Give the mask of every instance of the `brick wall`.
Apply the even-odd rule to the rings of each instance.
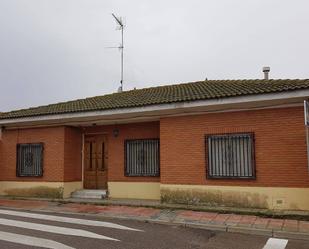
[[[8,130],[3,131],[2,137],[0,166],[1,170],[0,179],[2,181],[51,181],[49,182],[58,181],[63,181],[64,177],[64,172],[63,168],[64,162],[64,127],[56,127],[54,128],[40,128],[30,129]],[[16,145],[19,143],[40,143],[44,142],[44,157],[43,161],[44,173],[42,177],[16,177]]]
[[[160,177],[128,177],[124,176],[124,141],[127,139],[134,139],[155,138],[159,138],[160,129],[159,122],[149,122],[145,123],[139,123],[118,125],[106,126],[96,126],[90,127],[84,130],[85,133],[106,133],[108,142],[108,181],[143,182],[156,182],[160,181]],[[113,134],[113,130],[118,128],[119,132],[119,136],[114,138]]]
[[[306,148],[305,131],[303,121],[303,107],[292,107],[294,108],[260,110],[239,112],[221,113],[179,117],[163,118],[160,123],[161,163],[161,183],[169,184],[197,184],[220,185],[259,186],[300,187],[309,187],[309,177],[307,167]],[[228,133],[235,132],[255,132],[256,166],[256,180],[232,180],[206,179],[205,138],[205,134]]]
[[[77,128],[69,127],[57,127],[53,128],[39,128],[31,129],[9,130],[4,131],[2,140],[0,146],[0,165],[2,172],[0,176],[0,180],[7,181],[77,181],[81,180],[82,174],[81,154],[82,146],[82,130]],[[122,181],[147,182],[159,181],[160,177],[124,177],[124,139],[159,138],[159,122],[151,122],[147,123],[129,124],[113,126],[98,126],[86,128],[83,132],[93,132],[106,133],[108,141],[108,181]],[[44,173],[43,177],[16,177],[16,145],[19,143],[35,143],[38,142],[44,142]],[[119,137],[113,137],[113,131],[116,127],[119,131]]]
[[[71,127],[67,127],[65,128],[64,151],[64,180],[67,181],[81,181],[82,179],[82,134],[80,129]]]
[[[3,166],[3,161],[4,157],[3,152],[3,143],[2,138],[1,136],[0,143],[0,170]]]
[[[76,181],[81,180],[81,151],[82,145],[81,132],[90,133],[106,133],[108,142],[108,181],[140,182],[161,182],[167,184],[195,184],[253,186],[304,187],[309,187],[309,178],[307,168],[305,131],[303,123],[303,110],[301,106],[292,108],[259,110],[239,112],[221,113],[178,117],[162,118],[160,122],[155,122],[102,126],[92,126],[81,130],[69,127],[42,128],[13,130],[4,130],[0,145],[0,166],[1,170],[0,181]],[[234,132],[255,132],[256,168],[256,180],[232,180],[206,179],[205,134],[228,133]],[[161,177],[124,177],[124,139],[160,138],[161,158]],[[44,142],[44,177],[16,177],[16,143],[34,143],[37,142]],[[113,129],[119,129],[119,137],[113,136]]]

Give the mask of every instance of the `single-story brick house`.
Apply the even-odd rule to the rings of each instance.
[[[197,82],[140,89],[9,112],[0,114],[0,194],[18,195],[27,194],[35,196],[54,193],[58,196],[69,197],[72,192],[79,189],[108,189],[110,198],[160,199],[169,202],[294,210],[309,210],[309,179],[303,101],[309,97],[309,80],[207,80]]]

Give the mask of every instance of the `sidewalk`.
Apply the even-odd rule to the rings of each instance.
[[[143,207],[139,207],[112,205],[105,206],[92,204],[69,203],[53,201],[26,200],[0,199],[0,208],[9,208],[32,211],[66,213],[87,214],[96,217],[106,217],[124,219],[138,220],[148,222],[199,228],[211,230],[261,235],[272,237],[276,237],[292,239],[302,239],[309,240],[309,221],[303,221],[288,219],[282,219],[264,218],[252,215],[227,214],[212,212],[207,212],[183,210],[161,209]]]

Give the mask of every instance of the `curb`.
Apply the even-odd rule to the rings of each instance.
[[[169,225],[171,226],[176,225],[184,227],[201,229],[221,232],[236,233],[252,235],[264,236],[278,238],[292,239],[309,241],[309,233],[293,232],[282,231],[278,231],[270,229],[262,229],[246,227],[234,226],[221,225],[207,224],[199,224],[187,222],[180,222],[168,221],[149,219],[145,219],[144,222],[155,223],[153,224]],[[138,220],[136,219],[132,218],[129,220]],[[112,218],[116,218],[118,217],[114,217]]]
[[[217,225],[209,224],[205,225],[192,223],[184,223],[184,227],[192,228],[196,228],[208,230],[215,231],[228,232],[228,227],[224,225]]]
[[[86,217],[86,216],[94,218],[102,218],[135,221],[156,224],[174,226],[178,226],[190,228],[195,228],[213,231],[235,233],[272,237],[289,239],[304,240],[309,241],[309,233],[297,232],[282,231],[270,229],[264,229],[248,227],[228,225],[206,224],[200,223],[186,222],[176,221],[172,218],[161,219],[140,217],[132,216],[115,216],[101,213],[97,214],[89,213],[80,213],[72,211],[58,211],[54,210],[42,209],[36,209],[22,208],[12,207],[0,206],[0,208],[15,210],[32,212],[51,213],[55,213],[65,215],[74,215]]]
[[[246,227],[247,228],[243,227],[234,226],[232,227],[227,227],[227,232],[234,233],[238,233],[254,235],[259,235],[264,236],[273,237],[273,231],[269,229],[258,229]]]
[[[273,237],[282,238],[290,239],[305,240],[309,240],[309,234],[307,233],[295,232],[279,231],[273,231]]]
[[[61,204],[76,203],[76,204],[106,206],[120,206],[141,207],[159,209],[182,210],[188,210],[202,212],[228,213],[244,215],[254,215],[260,217],[274,218],[281,219],[291,219],[309,221],[309,211],[295,211],[289,210],[289,211],[249,208],[220,207],[191,205],[181,204],[161,203],[155,204],[139,202],[136,203],[132,202],[110,200],[106,200],[84,199],[86,200],[77,199],[75,200],[71,198],[63,199],[35,198],[37,197],[20,197],[4,196],[0,196],[0,201],[1,199],[8,200],[24,200],[37,201],[56,202]]]

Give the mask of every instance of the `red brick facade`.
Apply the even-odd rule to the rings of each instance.
[[[203,115],[166,118],[161,119],[160,126],[161,160],[161,183],[168,184],[193,184],[255,186],[292,187],[309,187],[309,178],[307,166],[306,147],[303,107],[296,108],[272,109],[236,112],[218,113]],[[205,152],[205,134],[232,133],[238,132],[254,132],[255,136],[256,180],[236,180],[206,179],[206,166],[207,156]]]
[[[159,138],[160,134],[160,126],[159,122],[149,122],[145,123],[125,124],[120,125],[104,126],[95,126],[84,129],[85,134],[90,133],[104,133],[107,135],[108,145],[108,181],[120,181],[124,182],[128,181],[135,182],[156,182],[160,181],[160,177],[126,177],[124,174],[124,143],[126,139],[136,139],[155,138]],[[116,138],[113,134],[113,129],[117,129],[119,131],[119,135]]]
[[[303,123],[303,108],[299,107],[292,108],[255,110],[249,111],[218,113],[199,115],[162,118],[159,122],[152,122],[103,126],[93,126],[86,128],[58,127],[11,130],[4,130],[0,144],[0,164],[1,170],[0,181],[82,181],[82,134],[97,133],[106,134],[108,142],[108,181],[135,182],[160,182],[166,184],[184,184],[256,186],[293,187],[309,187],[309,179],[307,165],[305,131]],[[233,133],[236,132],[255,132],[256,180],[212,180],[206,179],[205,134]],[[129,139],[142,139],[145,138],[160,138],[160,164],[161,177],[124,177],[124,140]],[[44,142],[44,177],[16,177],[16,144],[21,143],[34,143],[37,142]],[[120,132],[116,138],[113,133],[114,128]]]
[[[49,182],[74,181],[81,181],[81,133],[74,128],[66,127],[54,127],[52,128],[37,128],[29,129],[7,130],[4,131],[2,136],[0,156],[0,164],[1,168],[0,181],[45,181]],[[42,177],[16,177],[16,145],[20,143],[44,143],[43,160],[43,165],[44,173]]]
[[[66,127],[65,129],[64,150],[64,181],[81,181],[82,179],[82,134],[80,129],[76,128],[70,128]]]

